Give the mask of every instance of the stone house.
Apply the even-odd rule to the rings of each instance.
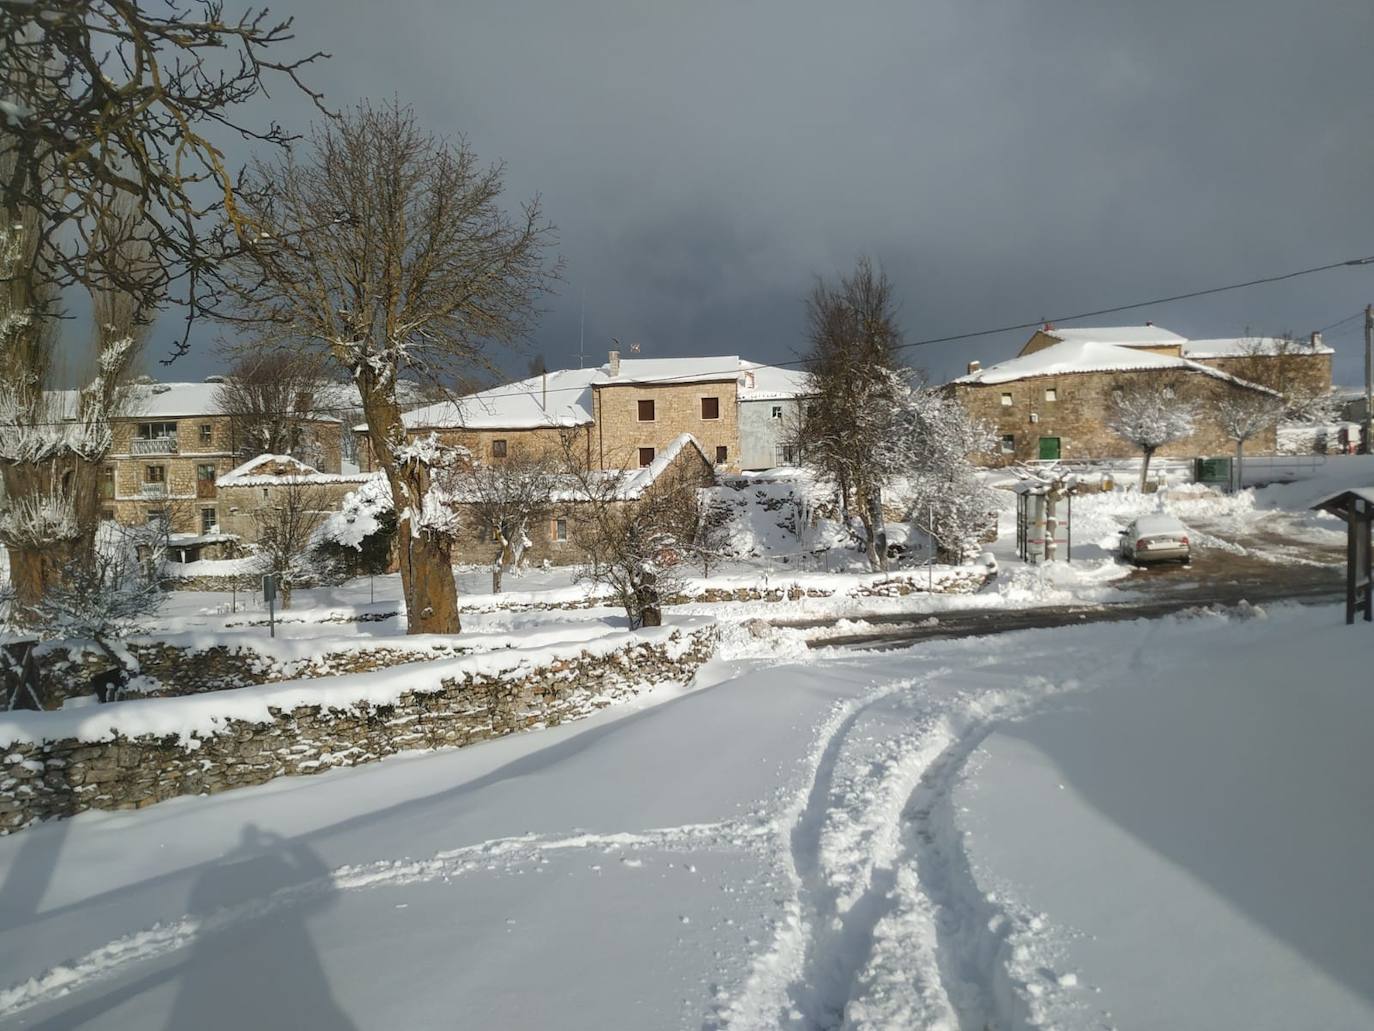
[[[157,383],[143,381],[132,386],[127,412],[113,419],[113,446],[101,474],[102,517],[133,526],[164,518],[183,549],[196,547],[197,537],[208,543],[221,541],[225,513],[218,485],[220,478],[240,464],[243,447],[232,418],[221,410],[216,400],[218,377],[202,382]],[[336,417],[312,412],[301,419],[302,432],[319,457],[320,469],[339,471],[343,427]]]
[[[641,469],[603,469],[603,475],[622,477],[615,504],[631,504],[648,494],[667,485],[705,487],[714,485],[716,469],[707,452],[690,434],[681,434],[658,451],[653,461]],[[521,557],[525,564],[567,565],[586,561],[587,553],[580,537],[590,529],[580,511],[588,500],[572,477],[567,477],[561,487],[556,488],[546,515],[527,531],[528,544]],[[453,551],[455,561],[466,563],[491,563],[497,558],[500,548],[489,527],[480,524],[471,507],[459,504],[458,509],[463,526]]]
[[[1103,343],[1169,357],[1187,359],[1285,393],[1296,390],[1312,395],[1331,393],[1333,349],[1324,344],[1321,334],[1313,332],[1305,341],[1284,337],[1246,336],[1231,338],[1189,339],[1151,323],[1142,326],[1058,328],[1048,324],[1035,332],[1018,353],[1018,357],[1032,354],[1063,343]]]
[[[1082,339],[1069,339],[1034,348],[1044,331],[1037,334],[1018,357],[987,368],[971,362],[968,374],[953,381],[948,388],[974,418],[991,427],[998,440],[995,452],[973,458],[991,466],[1038,460],[1095,460],[1139,457],[1138,449],[1115,434],[1108,426],[1115,394],[1138,384],[1165,384],[1199,403],[1195,432],[1188,438],[1160,449],[1159,457],[1196,457],[1232,454],[1235,443],[1225,435],[1214,414],[1215,402],[1238,393],[1275,393],[1207,365],[1172,353],[1168,341],[1125,345]],[[1249,454],[1274,454],[1276,430],[1271,426],[1246,444]]]
[[[466,448],[476,461],[489,462],[524,455],[545,455],[561,461],[569,453],[580,466],[591,469],[631,469],[649,466],[666,447],[683,434],[689,434],[716,468],[724,470],[757,469],[777,465],[784,434],[784,406],[794,406],[802,388],[799,375],[732,356],[656,359],[623,359],[613,350],[604,365],[589,369],[555,371],[409,411],[403,416],[409,434],[416,438],[434,433],[445,443]],[[355,426],[361,469],[374,468],[364,426]]]
[[[221,520],[220,529],[246,544],[256,543],[258,533],[257,513],[264,509],[285,505],[304,505],[308,511],[324,515],[338,511],[345,496],[373,477],[370,473],[322,472],[290,456],[261,455],[237,466],[220,477],[217,483]]]

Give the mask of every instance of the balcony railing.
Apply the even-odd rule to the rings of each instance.
[[[144,498],[167,498],[167,485],[164,483],[141,483],[139,490],[140,496]]]
[[[131,453],[135,455],[147,455],[178,454],[178,443],[176,437],[157,437],[155,438],[135,438],[132,442]]]

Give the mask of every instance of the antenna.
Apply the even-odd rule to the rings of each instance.
[[[585,354],[584,353],[585,329],[585,290],[581,290],[579,326],[579,348],[578,352],[579,364],[579,370],[584,367]]]

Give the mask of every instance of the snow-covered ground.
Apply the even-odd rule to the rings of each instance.
[[[729,631],[720,656],[691,689],[666,689],[579,723],[454,751],[425,754],[126,813],[89,814],[0,838],[0,1019],[12,1026],[130,1028],[354,1027],[669,1028],[1362,1027],[1374,1024],[1374,898],[1364,882],[1374,834],[1367,807],[1374,757],[1363,738],[1374,717],[1368,676],[1374,641],[1366,627],[1346,628],[1336,607],[1051,630],[931,644],[902,654],[803,653],[795,640]]]

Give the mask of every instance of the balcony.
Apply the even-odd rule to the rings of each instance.
[[[132,439],[131,455],[170,455],[178,453],[178,444],[176,436],[169,437],[137,438]]]
[[[140,485],[139,490],[139,496],[143,499],[165,499],[168,494],[166,483],[149,483],[145,482]]]

